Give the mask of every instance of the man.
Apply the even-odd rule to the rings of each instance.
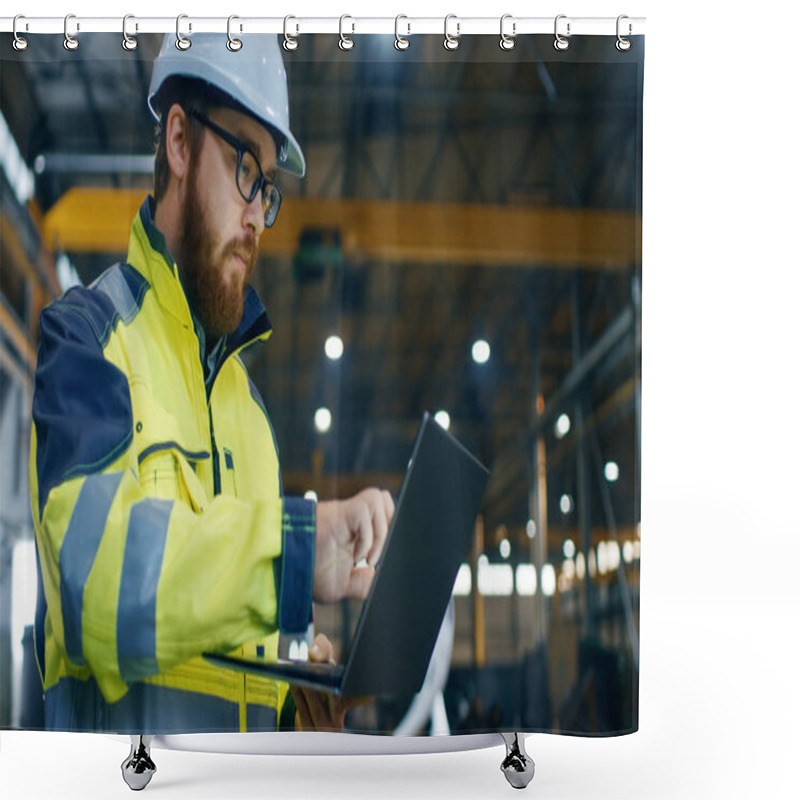
[[[265,311],[248,281],[256,263],[259,237],[275,220],[282,199],[275,178],[279,168],[303,177],[305,160],[289,128],[286,76],[276,39],[261,36],[236,54],[226,50],[224,36],[197,34],[187,52],[178,52],[167,36],[154,68],[148,103],[159,121],[154,197],[147,197],[132,225],[127,262],[107,270],[90,288],[74,287],[42,313],[33,405],[31,496],[46,613],[38,613],[37,646],[44,648],[45,719],[49,729],[104,730],[142,734],[163,732],[342,728],[346,704],[326,696],[213,667],[200,656],[205,651],[234,652],[250,658],[276,659],[279,631],[304,634],[311,621],[311,603],[366,596],[394,509],[390,494],[371,488],[345,501],[321,503],[283,496],[276,445],[265,407],[241,360],[241,351],[268,338],[271,328]],[[331,642],[319,635],[311,648],[311,660],[332,660]]]

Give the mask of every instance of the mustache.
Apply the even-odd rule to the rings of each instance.
[[[247,275],[249,276],[254,269],[258,251],[258,241],[254,234],[251,236],[244,236],[230,241],[226,247],[224,253],[225,256],[231,256],[237,254],[243,258],[247,265]]]

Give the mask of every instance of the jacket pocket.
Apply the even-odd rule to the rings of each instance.
[[[175,499],[185,502],[197,511],[202,510],[207,502],[203,488],[195,473],[197,462],[210,458],[210,454],[204,452],[192,453],[186,451],[174,442],[152,444],[139,454],[139,478],[141,486],[149,496],[167,499]]]
[[[179,498],[178,487],[178,466],[173,453],[167,449],[140,453],[139,468],[140,483],[148,496],[166,499],[175,499]]]

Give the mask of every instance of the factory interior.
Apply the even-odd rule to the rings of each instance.
[[[640,522],[642,53],[621,53],[605,37],[583,37],[562,54],[548,36],[522,36],[513,50],[502,51],[493,35],[465,37],[456,51],[443,49],[441,37],[418,36],[407,51],[395,50],[393,36],[357,36],[354,49],[343,52],[336,36],[313,35],[285,57],[293,134],[306,154],[307,177],[281,176],[283,202],[276,226],[264,233],[252,281],[271,318],[270,341],[241,355],[265,404],[277,440],[284,494],[334,499],[378,485],[397,497],[422,414],[428,411],[491,470],[469,553],[453,585],[445,681],[420,717],[408,721],[414,697],[377,698],[348,717],[353,729],[437,734],[509,729],[601,735],[638,729]],[[28,474],[40,310],[77,284],[89,285],[112,264],[125,260],[131,221],[152,186],[155,123],[146,106],[150,72],[162,39],[143,34],[135,51],[122,50],[118,34],[85,34],[75,52],[66,52],[59,37],[36,37],[26,52],[16,52],[7,33],[0,40],[0,621],[0,728],[41,728],[41,687],[33,655],[32,631],[37,582]],[[314,630],[326,632],[340,657],[351,643],[361,604],[348,600],[314,609]],[[309,637],[281,642],[290,657],[307,657]]]

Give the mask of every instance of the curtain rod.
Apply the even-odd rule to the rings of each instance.
[[[646,18],[642,17],[571,17],[563,14],[556,17],[517,17],[507,14],[502,17],[460,17],[448,14],[447,23],[444,17],[359,17],[347,15],[343,17],[307,17],[303,16],[277,17],[203,17],[187,15],[177,17],[138,17],[128,14],[125,24],[126,35],[131,37],[145,33],[175,33],[180,29],[180,35],[190,37],[192,33],[209,32],[227,33],[229,29],[232,34],[287,34],[294,36],[305,34],[398,34],[404,37],[412,37],[416,34],[444,34],[446,29],[452,36],[500,34],[502,30],[506,36],[530,34],[554,34],[557,29],[560,36],[591,35],[644,35]],[[76,37],[84,33],[112,32],[123,33],[123,17],[90,17],[70,14],[66,17],[40,17],[19,15],[16,19],[16,32],[20,37],[29,34],[66,34]],[[0,32],[11,33],[15,30],[15,17],[2,16],[0,20]]]

